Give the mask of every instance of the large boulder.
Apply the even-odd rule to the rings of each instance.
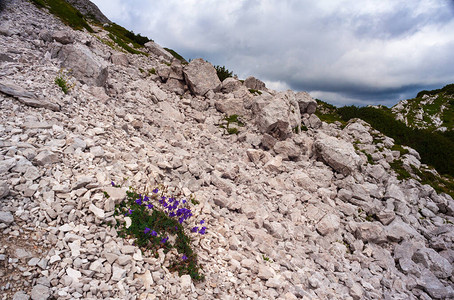
[[[222,81],[221,91],[224,93],[232,93],[240,88],[242,85],[241,81],[238,80],[238,79],[231,77],[229,77]]]
[[[318,158],[325,162],[326,164],[330,166],[336,171],[345,175],[349,175],[355,171],[360,166],[361,160],[358,154],[356,154],[355,150],[352,145],[352,144],[336,138],[322,133],[319,133],[316,138],[316,140],[314,143],[314,151]]]
[[[260,90],[266,90],[266,88],[265,83],[258,79],[252,76],[249,77],[245,79],[244,84],[247,88],[251,89]]]
[[[221,82],[217,75],[216,69],[208,62],[200,58],[191,61],[184,69],[183,71],[186,82],[189,88],[193,94],[203,96],[209,91],[216,91],[220,88]]]
[[[165,59],[172,60],[173,58],[172,54],[156,43],[152,41],[150,41],[144,44],[144,46],[152,53],[159,57],[161,56],[165,58]]]
[[[256,123],[260,131],[264,134],[266,133],[279,140],[284,140],[291,135],[293,129],[300,126],[301,122],[301,117],[299,108],[295,98],[295,94],[291,91],[279,92],[276,96],[267,98],[262,97],[256,100],[253,108],[254,114],[257,116]]]
[[[315,113],[317,106],[317,102],[306,92],[300,92],[296,93],[296,99],[298,103],[300,109],[300,113],[302,114],[307,113],[307,114],[311,114]]]
[[[61,49],[57,52],[56,57],[62,61],[62,67],[66,68],[71,70],[72,75],[82,83],[92,86],[104,86],[108,76],[108,69],[103,60],[91,52],[89,48],[84,45],[78,44],[69,44],[61,47]]]

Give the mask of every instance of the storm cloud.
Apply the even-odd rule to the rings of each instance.
[[[419,90],[438,88],[454,82],[454,10],[453,1],[443,0],[379,0],[356,1],[350,0],[228,0],[93,0],[109,19],[135,32],[147,36],[163,46],[174,49],[188,60],[201,57],[217,65],[223,65],[242,78],[252,75],[266,82],[268,87],[279,90],[290,89],[308,91],[312,96],[337,105],[352,104],[362,105],[371,104],[393,105],[399,100],[414,97]]]

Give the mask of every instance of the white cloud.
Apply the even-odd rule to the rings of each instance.
[[[349,0],[236,0],[222,1],[200,0],[123,0],[93,0],[104,13],[114,21],[137,33],[144,34],[166,47],[172,48],[187,58],[203,57],[216,65],[224,65],[242,78],[252,75],[279,89],[316,90],[329,100],[347,103],[374,101],[388,101],[391,96],[409,93],[409,87],[440,86],[454,82],[454,70],[448,63],[454,60],[454,11],[447,0],[384,0],[380,1],[372,0],[357,1]]]

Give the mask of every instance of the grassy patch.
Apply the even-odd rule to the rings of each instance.
[[[94,31],[86,21],[84,16],[78,10],[68,3],[63,0],[31,0],[37,7],[42,8],[48,8],[49,12],[58,17],[62,22],[76,30],[81,30],[84,28],[90,32]]]
[[[182,64],[188,64],[188,63],[184,57],[183,57],[175,51],[173,49],[167,48],[164,47],[165,50],[169,52],[169,53],[173,55],[172,56],[181,61]]]
[[[253,94],[261,95],[263,93],[261,91],[254,89],[249,89],[249,92]]]

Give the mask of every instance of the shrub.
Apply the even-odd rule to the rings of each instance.
[[[188,273],[192,279],[199,281],[205,279],[198,264],[197,255],[193,250],[191,246],[191,239],[187,233],[189,231],[194,234],[204,235],[206,232],[205,220],[202,220],[193,225],[188,227],[187,221],[194,216],[190,206],[199,203],[192,197],[188,200],[179,200],[174,196],[169,197],[166,188],[161,187],[153,189],[151,193],[138,193],[131,188],[127,192],[127,196],[126,200],[117,205],[115,209],[115,214],[117,221],[115,225],[120,236],[124,238],[133,238],[137,246],[145,250],[150,250],[157,258],[159,249],[163,249],[165,254],[171,251],[179,253],[171,259],[169,270],[178,272],[180,276]],[[118,186],[112,181],[112,186]]]
[[[216,72],[217,70],[217,75],[221,82],[225,80],[227,78],[232,77],[233,72],[225,68],[225,66],[220,67],[222,66],[217,65],[216,67],[215,65]]]

